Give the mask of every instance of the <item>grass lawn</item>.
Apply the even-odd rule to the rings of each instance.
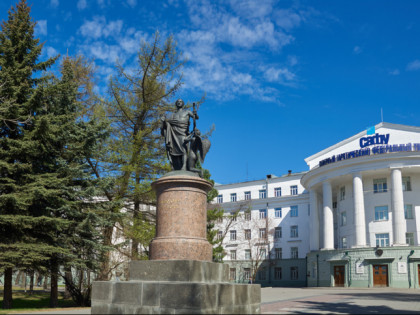
[[[36,310],[38,311],[44,308],[49,308],[49,292],[39,292],[35,291],[34,294],[30,295],[29,292],[18,292],[14,291],[13,294],[13,308],[9,310],[0,309],[0,314],[6,314],[10,313],[14,311],[32,311]],[[65,307],[76,307],[75,303],[70,299],[64,300],[60,293],[59,295],[58,302],[58,307],[62,308]],[[3,290],[0,290],[0,308],[3,301]]]

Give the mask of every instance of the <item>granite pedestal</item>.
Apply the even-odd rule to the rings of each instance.
[[[150,261],[131,261],[129,271],[129,281],[120,282],[112,281],[97,281],[93,283],[92,292],[92,314],[183,314],[187,313],[196,314],[221,314],[232,313],[251,314],[260,313],[261,285],[237,284],[229,283],[229,265],[211,262],[212,254],[212,248],[206,239],[206,229],[207,193],[212,187],[209,182],[196,176],[182,175],[164,176],[152,184],[157,194],[157,223],[156,236],[150,246]]]
[[[260,313],[260,285],[232,284],[227,281],[229,269],[227,264],[186,260],[169,260],[167,261],[133,261],[130,265],[130,280],[122,282],[108,281],[98,281],[93,283],[92,296],[92,314],[187,314],[225,314],[229,313],[238,314],[253,314]]]

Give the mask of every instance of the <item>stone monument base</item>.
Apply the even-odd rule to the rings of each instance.
[[[129,276],[130,280],[121,282],[113,281],[98,281],[93,283],[92,294],[92,314],[183,314],[187,313],[194,314],[224,314],[229,313],[240,314],[253,314],[260,313],[261,291],[260,285],[252,284],[233,284],[228,282],[229,268],[227,264],[188,260],[156,260],[154,261],[134,261],[130,262]]]

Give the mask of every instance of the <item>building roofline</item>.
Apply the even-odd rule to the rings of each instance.
[[[320,156],[325,154],[352,141],[366,134],[367,130],[363,130],[355,135],[337,143],[325,149],[304,159],[304,160],[308,165],[310,161],[311,161],[319,157]],[[375,129],[378,129],[382,127],[391,129],[395,129],[399,130],[420,132],[420,127],[397,124],[382,122],[375,125]]]
[[[235,185],[240,184],[247,184],[255,182],[255,183],[260,182],[265,182],[266,178],[262,178],[262,179],[246,181],[235,182],[226,184],[215,183],[214,187],[223,186]],[[285,174],[280,176],[276,176],[272,174],[269,175],[274,176],[270,179],[272,180],[277,179],[281,179],[289,177],[293,177],[302,176],[309,171],[303,171],[301,172],[293,173],[289,174]]]

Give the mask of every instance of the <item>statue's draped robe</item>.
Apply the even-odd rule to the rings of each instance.
[[[188,115],[184,122],[177,119],[168,119],[166,122],[166,147],[170,155],[175,156],[181,156],[187,151],[184,145],[184,141],[189,125],[189,118]]]

